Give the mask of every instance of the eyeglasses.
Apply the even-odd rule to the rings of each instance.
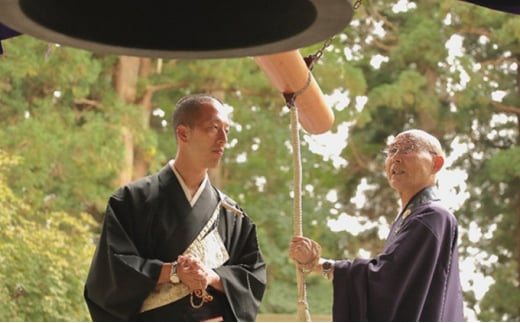
[[[422,148],[426,150],[433,155],[437,155],[437,154],[434,150],[428,149],[423,145],[411,144],[401,145],[397,144],[393,144],[383,150],[383,155],[387,158],[393,157],[400,153],[404,155],[409,155],[418,150]]]

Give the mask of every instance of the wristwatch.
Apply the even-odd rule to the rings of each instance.
[[[329,279],[329,275],[334,269],[334,264],[335,264],[334,260],[327,260],[322,263],[322,274],[324,278]]]
[[[177,274],[177,261],[174,261],[171,266],[170,277],[170,279],[171,283],[175,284],[179,284],[180,282],[180,280]]]

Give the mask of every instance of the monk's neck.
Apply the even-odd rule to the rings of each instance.
[[[403,209],[410,203],[412,199],[416,200],[418,196],[420,199],[419,194],[423,195],[422,198],[426,197],[430,199],[434,196],[434,192],[433,194],[430,189],[427,189],[432,185],[430,184],[424,186],[417,190],[405,192],[400,190],[399,194],[401,201],[401,205]],[[424,195],[425,191],[427,195]]]
[[[193,165],[189,165],[181,161],[175,160],[173,165],[178,173],[182,178],[187,187],[192,191],[196,191],[199,187],[205,177],[207,173],[207,169],[201,168],[203,169],[194,168]]]

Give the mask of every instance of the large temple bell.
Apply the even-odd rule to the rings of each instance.
[[[173,0],[16,0],[0,0],[0,22],[17,31],[51,42],[99,53],[162,58],[226,58],[265,55],[301,48],[323,41],[343,30],[349,23],[353,14],[353,7],[349,0]]]

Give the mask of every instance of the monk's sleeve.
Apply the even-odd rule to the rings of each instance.
[[[138,249],[130,236],[132,229],[130,216],[131,212],[124,209],[130,207],[115,195],[109,202],[99,243],[97,247],[85,285],[84,294],[93,321],[110,321],[131,320],[139,311],[143,301],[154,287],[162,265],[159,260],[148,260],[140,257]],[[124,217],[116,213],[130,212]]]
[[[430,293],[442,293],[443,286],[442,282],[435,281],[435,272],[439,267],[439,262],[443,259],[442,255],[449,247],[450,241],[444,241],[443,232],[448,231],[442,218],[432,213],[430,219],[440,219],[429,223],[424,221],[422,217],[412,218],[391,243],[387,245],[383,253],[372,259],[355,259],[351,261],[340,261],[336,263],[334,274],[333,287],[334,296],[333,305],[333,321],[417,321],[425,318],[425,313],[429,313],[427,318],[437,321],[441,312],[440,304],[428,304],[427,300]]]
[[[230,255],[230,259],[225,265],[215,269],[220,278],[224,288],[226,298],[237,321],[247,321],[254,322],[266,287],[266,266],[257,239],[256,227],[246,215],[240,217],[235,215],[231,215],[226,222],[226,247]]]
[[[4,54],[3,53],[3,49],[1,41],[5,39],[6,39],[20,35],[20,33],[0,23],[0,55]]]

